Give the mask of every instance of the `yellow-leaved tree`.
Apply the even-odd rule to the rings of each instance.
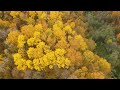
[[[17,48],[17,52],[12,53],[13,55],[13,59],[15,67],[19,70],[24,72],[28,70],[39,72],[44,72],[43,78],[72,78],[77,77],[75,78],[96,79],[101,79],[110,78],[111,69],[111,65],[103,58],[97,55],[92,52],[94,46],[90,46],[89,41],[90,40],[86,38],[85,33],[87,26],[84,21],[85,16],[84,18],[83,12],[78,13],[80,12],[58,11],[25,11],[27,12],[21,11],[23,12],[15,11],[11,11],[10,14],[14,19],[18,19],[22,21],[25,21],[26,23],[21,25],[20,29],[15,31],[14,30],[9,33],[6,42],[9,45],[13,44],[12,45]],[[70,19],[69,16],[74,18]],[[79,15],[79,18],[75,17]],[[67,69],[67,74],[65,74],[65,73]]]

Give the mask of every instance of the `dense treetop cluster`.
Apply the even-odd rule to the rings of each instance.
[[[119,62],[119,51],[118,51],[120,40],[119,26],[115,24],[119,22],[119,12],[115,11],[115,12],[102,12],[74,11],[0,11],[0,40],[1,44],[0,51],[0,78],[10,78],[19,79],[17,78],[23,79],[27,78],[28,79],[81,79],[101,79],[114,78],[115,75],[119,66],[119,63],[116,66],[116,62]],[[116,53],[118,53],[116,57]],[[119,76],[119,74],[116,75]]]

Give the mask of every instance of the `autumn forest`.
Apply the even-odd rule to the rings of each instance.
[[[0,11],[0,79],[120,79],[120,21],[120,11]]]

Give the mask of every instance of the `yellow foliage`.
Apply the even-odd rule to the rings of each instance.
[[[75,36],[75,40],[79,40],[80,49],[84,51],[84,49],[85,51],[88,47],[86,43],[81,35],[77,35],[79,36]]]
[[[107,42],[108,44],[112,43],[112,39],[108,39]]]
[[[25,43],[25,39],[24,35],[19,35],[18,38],[18,43],[17,47],[19,48],[23,48]]]
[[[63,30],[61,30],[60,26],[59,28],[56,24],[54,25],[53,26],[53,33],[56,37],[57,39],[61,39],[65,37],[66,34],[65,33]]]
[[[56,49],[55,54],[57,56],[62,56],[67,52],[63,49]]]
[[[71,22],[70,24],[71,28],[75,28],[75,22]]]
[[[26,56],[26,52],[24,48],[20,48],[19,47],[18,52],[21,56],[25,58]]]
[[[27,68],[26,64],[26,60],[24,59],[20,59],[16,61],[18,71],[19,70],[26,70]]]
[[[86,25],[84,21],[83,13],[79,14],[79,19],[76,19],[75,12],[74,14],[73,12],[71,17],[71,12],[67,11],[68,12],[60,11],[31,11],[19,12],[11,11],[11,16],[17,21],[15,18],[19,19],[19,21],[22,20],[26,20],[27,22],[26,24],[22,24],[19,31],[11,31],[8,35],[6,41],[8,45],[12,44],[18,47],[17,48],[18,52],[13,55],[14,60],[14,64],[16,65],[18,70],[20,70],[24,71],[29,69],[32,70],[40,71],[53,70],[53,72],[56,67],[60,70],[69,69],[70,67],[74,67],[76,71],[72,71],[70,75],[76,76],[79,78],[92,78],[99,79],[106,78],[107,76],[111,71],[111,65],[104,59],[93,53],[92,51],[94,48],[95,44],[95,42],[90,41],[85,38],[86,34],[85,33],[87,29],[86,30]],[[17,27],[13,24],[9,27]],[[90,46],[91,44],[94,45],[94,47]]]
[[[58,11],[50,11],[50,18],[51,20],[58,19],[56,20],[61,20],[61,17],[62,13]]]
[[[31,38],[27,40],[28,47],[29,46],[33,46],[35,42],[35,38]]]
[[[90,63],[94,61],[95,61],[94,53],[88,50],[86,50],[83,54],[85,58],[86,63]]]
[[[21,28],[21,32],[24,36],[25,35],[26,40],[27,39],[33,36],[35,30],[34,29],[33,25],[29,24],[31,25],[26,25],[22,27]]]
[[[84,39],[81,35],[77,35],[74,37],[75,38],[70,40],[70,44],[72,48],[78,49],[82,51],[86,51],[84,50],[88,49],[88,47]]]
[[[71,61],[74,67],[75,66],[79,66],[83,64],[83,57],[81,53],[77,51],[73,48],[68,48],[67,51],[66,57],[68,57]]]
[[[35,31],[43,32],[43,28],[42,24],[39,24],[35,25]]]
[[[34,11],[30,11],[28,12],[30,16],[30,17],[34,18],[36,14],[36,12]]]
[[[69,45],[65,39],[62,39],[59,41],[58,42],[55,46],[55,48],[61,48],[65,49],[69,47]]]
[[[104,74],[108,74],[111,70],[111,64],[106,61],[105,59],[101,58],[98,60],[99,68],[100,66],[100,72],[101,70]]]
[[[55,25],[56,25],[62,29],[63,27],[64,26],[62,21],[61,20],[57,20],[55,23]]]
[[[70,25],[68,25],[64,27],[63,30],[67,32],[68,34],[72,34],[73,31]]]
[[[26,64],[29,69],[33,70],[33,64],[31,60],[26,60]]]
[[[35,31],[33,36],[34,36],[35,39],[40,39],[41,34],[39,33],[41,32]]]
[[[34,18],[30,17],[29,18],[28,17],[26,21],[29,23],[27,24],[31,24],[34,25],[35,23],[35,22]]]
[[[17,31],[12,31],[8,34],[8,38],[7,36],[6,42],[11,45],[12,44],[13,45],[17,45],[18,35],[19,37],[20,32],[16,30]]]
[[[4,28],[9,27],[10,24],[9,21],[7,21],[0,19],[0,29],[2,27],[6,27]]]
[[[19,16],[20,12],[21,11],[11,11],[10,14],[13,18],[15,18]]]
[[[88,76],[90,79],[105,79],[105,75],[101,72],[92,72],[94,73],[89,73]]]
[[[32,48],[33,47],[29,48],[27,52],[28,56],[30,59],[39,58],[43,55],[43,53],[42,49]]]

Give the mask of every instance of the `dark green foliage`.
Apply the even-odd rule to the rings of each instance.
[[[89,33],[89,37],[93,39],[97,44],[96,49],[94,50],[96,54],[100,55],[100,56],[105,58],[110,62],[112,66],[112,70],[115,77],[120,78],[120,68],[119,70],[120,66],[120,47],[117,43],[116,37],[116,33],[120,32],[118,31],[120,30],[115,31],[113,27],[112,29],[112,23],[111,23],[113,19],[111,18],[109,14],[111,13],[109,12],[99,11],[97,12],[92,12],[86,13],[86,16],[89,27],[88,28]],[[109,43],[106,41],[111,40],[111,42]]]

